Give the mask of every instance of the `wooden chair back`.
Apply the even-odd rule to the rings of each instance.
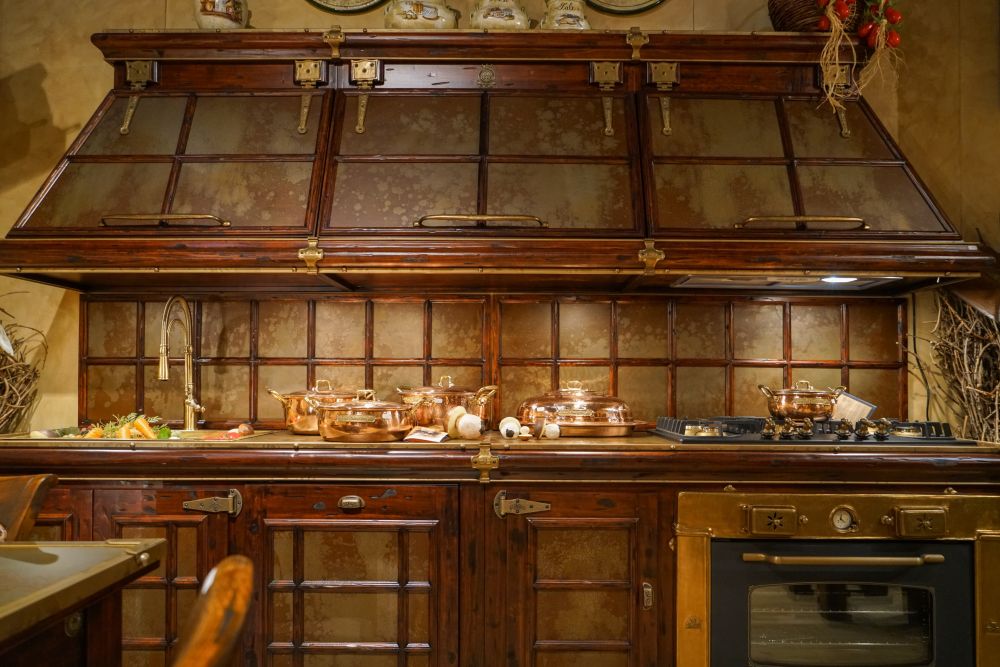
[[[253,591],[253,565],[249,558],[241,555],[232,555],[223,559],[209,572],[175,651],[171,667],[215,667],[231,663],[247,616]]]
[[[26,540],[34,526],[35,521],[48,490],[57,482],[57,476],[49,474],[20,476],[0,477],[0,524],[3,528],[0,535],[5,534],[5,541]]]

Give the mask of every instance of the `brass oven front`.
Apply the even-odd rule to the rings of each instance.
[[[960,634],[968,634],[968,667],[1000,665],[1000,497],[958,495],[699,493],[679,494],[676,526],[677,574],[676,625],[677,664],[686,667],[720,667],[723,663],[766,666],[804,664],[838,667],[842,665],[880,664],[846,656],[872,650],[860,640],[844,649],[844,643],[811,661],[796,656],[809,655],[800,646],[780,658],[784,646],[774,638],[783,635],[789,644],[798,641],[789,625],[810,622],[794,611],[768,626],[761,619],[774,612],[775,588],[789,599],[802,596],[828,602],[832,593],[860,599],[880,594],[894,606],[918,617],[908,629],[919,635],[923,626],[927,631],[927,657],[900,658],[895,664],[961,667],[946,658],[957,641],[944,627],[946,621],[975,627],[958,628]],[[829,632],[831,639],[844,625],[843,618],[857,618],[871,609],[848,611],[826,608],[815,613],[838,621]],[[719,595],[713,595],[713,552],[716,559],[716,588],[734,591],[723,605]],[[714,615],[717,625],[713,636],[713,598],[719,607]],[[739,662],[731,655],[733,646],[738,646]],[[815,634],[823,621],[805,630]],[[777,652],[766,643],[779,644]]]

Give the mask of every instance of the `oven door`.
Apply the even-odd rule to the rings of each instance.
[[[974,666],[974,594],[972,544],[960,542],[859,541],[847,540],[713,540],[711,548],[711,666],[718,667],[959,667]]]

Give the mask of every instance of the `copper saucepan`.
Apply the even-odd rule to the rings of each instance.
[[[498,386],[490,385],[475,389],[456,386],[450,376],[442,376],[436,385],[424,387],[398,387],[397,390],[403,403],[409,405],[420,404],[414,413],[416,425],[446,430],[448,413],[454,407],[461,406],[469,413],[479,416],[484,425],[490,423],[492,403],[491,399],[498,390]]]
[[[285,426],[292,434],[307,435],[319,435],[317,414],[312,405],[307,401],[307,397],[312,397],[318,402],[324,405],[353,400],[363,391],[365,398],[374,399],[374,392],[370,390],[346,389],[334,389],[328,380],[322,379],[317,381],[313,388],[309,390],[285,393],[281,393],[269,388],[265,390],[283,404],[285,413]]]
[[[758,384],[758,389],[768,398],[768,408],[771,416],[777,419],[802,420],[807,418],[815,422],[822,422],[831,419],[836,399],[846,390],[843,386],[821,390],[815,389],[808,380],[802,380],[795,383],[793,388],[773,390],[762,384]]]
[[[424,404],[424,398],[411,405],[373,400],[360,392],[354,400],[325,404],[309,395],[306,400],[315,410],[317,416],[319,433],[325,441],[367,443],[390,442],[402,440],[417,424],[413,413]]]

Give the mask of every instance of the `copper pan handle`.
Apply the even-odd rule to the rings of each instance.
[[[760,553],[742,553],[742,561],[750,563],[764,563],[781,566],[828,566],[832,567],[853,566],[898,567],[915,567],[930,564],[938,564],[946,562],[943,554],[926,554],[910,557],[881,557],[867,556],[859,557],[837,556],[785,556]]]
[[[758,384],[758,388],[763,395],[770,399],[774,397],[772,390],[767,386],[762,384]]]
[[[287,406],[288,402],[288,397],[270,388],[266,388],[267,393],[268,393],[283,404]]]

